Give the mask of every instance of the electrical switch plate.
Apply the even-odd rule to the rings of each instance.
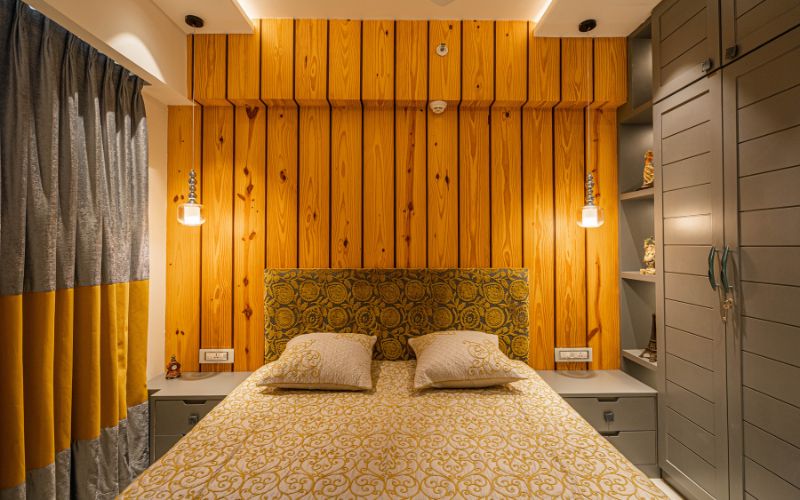
[[[588,347],[578,347],[574,348],[555,348],[555,363],[570,362],[579,362],[577,363],[587,362],[587,363],[592,361],[592,348]]]
[[[234,349],[200,349],[200,355],[199,364],[226,364],[233,363],[234,359]]]

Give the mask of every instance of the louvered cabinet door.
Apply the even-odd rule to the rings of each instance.
[[[797,28],[723,69],[723,108],[726,119],[724,141],[726,218],[725,223],[726,243],[731,246],[733,258],[729,266],[737,304],[728,327],[730,348],[729,390],[731,431],[731,487],[744,485],[745,497],[762,500],[800,498],[800,313],[800,28]]]
[[[717,292],[712,290],[708,276],[708,257],[711,247],[722,248],[724,238],[721,106],[721,72],[695,83],[654,106],[654,152],[657,170],[655,196],[659,272],[657,282],[657,306],[659,354],[659,464],[676,486],[690,498],[728,498],[727,473],[728,469],[725,335]]]
[[[651,17],[652,27],[653,61],[653,101],[657,102],[710,73],[720,67],[719,0],[664,0],[654,9]]]
[[[722,44],[723,62],[728,63],[747,54],[761,45],[775,38],[800,24],[800,0],[722,0],[721,9]]]

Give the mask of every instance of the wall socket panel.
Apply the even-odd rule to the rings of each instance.
[[[575,348],[555,348],[555,363],[562,363],[569,362],[574,363],[587,363],[592,361],[592,347],[577,347]]]
[[[199,364],[229,364],[234,362],[234,349],[200,349],[199,356]]]

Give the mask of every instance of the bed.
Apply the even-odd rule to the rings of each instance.
[[[265,497],[308,498],[665,498],[658,488],[619,453],[528,367],[524,361],[527,349],[527,314],[527,275],[524,270],[360,271],[267,271],[265,307],[267,314],[267,361],[277,357],[287,338],[330,321],[309,316],[308,308],[322,303],[329,319],[332,307],[342,307],[344,316],[332,319],[351,332],[364,327],[379,335],[373,369],[374,390],[366,392],[299,391],[258,387],[263,367],[236,389],[184,438],[132,483],[122,498],[242,498]],[[531,378],[489,389],[413,391],[415,361],[409,357],[405,340],[446,320],[454,329],[470,321],[499,336],[503,347]],[[333,304],[324,292],[307,290],[309,281],[326,290],[334,283]],[[401,321],[392,312],[387,329],[380,314],[393,306]],[[399,293],[380,293],[381,283],[394,283]],[[504,321],[498,322],[487,311],[498,306]],[[446,316],[435,312],[443,306],[458,311]],[[473,306],[481,312],[477,318],[462,312]],[[354,292],[353,287],[371,287],[372,292]],[[525,282],[525,296],[516,286]],[[403,290],[413,289],[410,299]]]

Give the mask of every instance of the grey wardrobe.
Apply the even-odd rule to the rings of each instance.
[[[656,229],[660,262],[657,287],[659,362],[659,463],[668,479],[690,498],[800,499],[800,27],[800,0],[756,0],[690,1],[664,1],[653,13],[654,80],[654,151],[658,172],[655,188]],[[689,30],[693,11],[701,16],[706,26],[715,26],[705,17],[719,11],[720,33],[705,32],[696,46],[711,46],[711,56],[724,65],[704,71],[687,64],[679,83],[655,79],[664,68],[662,27],[671,16],[683,15],[680,29]],[[720,37],[722,50],[707,38]]]

